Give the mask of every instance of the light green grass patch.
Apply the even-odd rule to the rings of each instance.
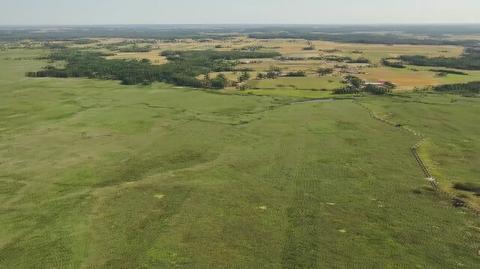
[[[343,85],[340,77],[332,76],[325,76],[321,77],[315,76],[310,76],[306,77],[283,77],[275,79],[255,80],[250,81],[249,84],[251,87],[261,89],[284,89],[313,90],[333,90],[342,87]]]

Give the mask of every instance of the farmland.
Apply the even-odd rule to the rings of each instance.
[[[166,61],[165,57],[160,56],[161,51],[172,50],[214,50],[223,51],[256,48],[261,51],[275,51],[280,52],[284,59],[265,59],[242,61],[238,68],[251,70],[252,79],[260,72],[263,72],[273,66],[278,67],[284,72],[303,71],[307,73],[307,78],[296,78],[294,83],[289,83],[282,78],[266,81],[253,81],[249,83],[255,88],[271,89],[273,85],[294,86],[285,88],[295,88],[299,90],[312,89],[324,89],[331,90],[339,86],[337,82],[342,74],[354,74],[370,82],[385,81],[390,81],[397,85],[398,90],[405,90],[443,84],[476,81],[480,80],[480,71],[471,70],[466,71],[466,75],[458,75],[438,76],[437,72],[431,71],[435,67],[427,67],[409,66],[405,69],[389,68],[381,65],[381,59],[416,54],[431,57],[458,57],[463,53],[463,48],[459,46],[403,45],[349,44],[321,41],[308,42],[304,40],[259,40],[240,37],[229,40],[211,40],[207,42],[200,42],[193,40],[181,40],[174,43],[155,43],[152,47],[152,51],[146,52],[116,52],[107,59],[148,59],[154,64],[164,64]],[[345,57],[349,57],[353,59],[361,57],[369,60],[371,64],[367,65],[351,64],[319,59],[331,55]],[[337,77],[319,78],[316,74],[317,69],[325,66],[335,68]],[[231,79],[235,81],[237,74],[225,73]],[[310,44],[315,50],[303,50]],[[335,81],[329,85],[323,84],[325,80]],[[316,85],[311,87],[312,82]]]
[[[475,95],[435,92],[429,86],[480,81],[480,71],[451,69],[465,74],[447,73],[439,76],[438,67],[406,65],[405,69],[384,66],[381,59],[409,55],[421,55],[429,57],[461,57],[464,48],[456,45],[400,45],[341,43],[318,40],[290,39],[256,39],[244,34],[228,38],[159,40],[124,38],[91,38],[92,42],[52,41],[4,42],[0,57],[0,268],[397,268],[476,268],[480,262],[480,198],[475,191],[458,188],[458,184],[480,186],[480,146],[480,99]],[[51,60],[52,44],[66,46],[60,49],[101,52],[106,61],[149,60],[155,70],[176,59],[208,52],[214,57],[247,52],[258,53],[264,58],[234,58],[226,70],[201,69],[207,74],[190,74],[201,82],[224,75],[227,81],[224,88],[194,88],[158,80],[124,85],[108,77],[27,77],[25,73],[38,71],[51,64],[59,70],[69,67],[67,62]],[[397,86],[391,93],[380,96],[366,93],[339,95],[333,91],[346,85],[345,78],[350,75],[357,76],[367,82],[389,81]],[[425,139],[418,153],[438,183],[438,190],[427,180],[410,149],[421,140],[417,133]],[[367,58],[369,63],[338,62],[332,57]],[[259,78],[258,74],[281,70],[271,78]],[[236,80],[246,71],[250,76],[239,84]],[[452,202],[452,196],[466,203],[460,207]],[[319,68],[331,68],[331,74],[319,74]],[[149,51],[125,52],[147,46]],[[175,51],[174,55],[162,56],[164,51]],[[214,62],[221,68],[225,62]]]

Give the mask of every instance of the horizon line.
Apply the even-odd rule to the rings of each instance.
[[[0,24],[0,27],[53,27],[66,26],[70,27],[83,26],[433,26],[456,25],[460,26],[464,25],[475,26],[480,26],[480,22],[419,22],[405,23],[400,22],[396,23],[114,23],[82,24]]]

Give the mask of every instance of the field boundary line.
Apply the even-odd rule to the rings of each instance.
[[[400,128],[417,137],[421,139],[417,143],[410,147],[410,150],[417,164],[425,175],[426,179],[430,184],[436,194],[446,199],[451,200],[454,206],[463,207],[467,208],[477,215],[480,215],[480,210],[472,206],[467,202],[446,191],[441,189],[438,182],[436,178],[434,178],[425,162],[421,157],[418,151],[422,146],[428,139],[425,135],[405,125],[399,124],[379,116],[372,110],[357,100],[352,101],[361,107],[368,112],[369,115],[374,119],[396,128]]]

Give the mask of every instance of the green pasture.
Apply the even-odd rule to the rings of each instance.
[[[293,94],[264,96],[194,90],[159,83],[148,86],[121,86],[118,82],[81,79],[25,78],[24,72],[37,70],[47,63],[35,58],[46,52],[30,50],[7,50],[0,53],[0,269],[44,268],[54,269],[93,268],[379,268],[476,268],[480,262],[480,219],[467,209],[454,208],[449,201],[434,194],[409,150],[419,139],[405,131],[373,119],[366,110],[350,99],[326,102],[294,103],[307,96]],[[430,144],[425,150],[441,179],[478,182],[479,99],[454,96],[406,94],[398,97],[366,97],[357,100],[386,117],[407,124],[431,137]],[[264,91],[325,94],[339,85],[339,81],[308,77],[259,82]]]

